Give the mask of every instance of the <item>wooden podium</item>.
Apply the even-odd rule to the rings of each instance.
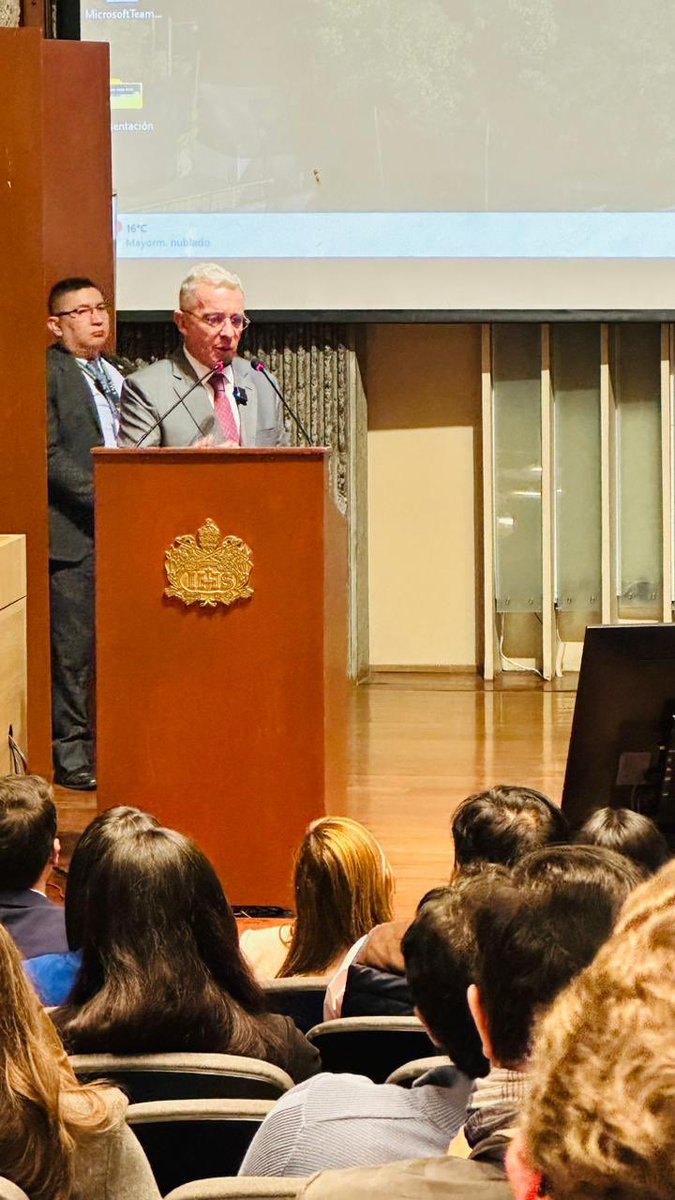
[[[97,566],[97,761],[99,810],[118,804],[133,804],[155,813],[163,822],[194,837],[214,862],[230,900],[236,904],[285,904],[291,900],[290,875],[292,857],[309,821],[329,809],[340,811],[343,792],[342,755],[347,679],[346,619],[347,603],[346,528],[328,494],[328,452],[322,449],[238,450],[98,450],[94,451]],[[210,607],[166,596],[165,552],[180,535],[195,535],[209,518],[219,527],[221,539],[234,534],[251,550],[250,598]]]

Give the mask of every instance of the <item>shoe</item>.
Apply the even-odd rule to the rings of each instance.
[[[83,768],[73,772],[55,773],[54,781],[57,785],[70,790],[85,791],[92,791],[97,789],[97,780],[90,769]]]

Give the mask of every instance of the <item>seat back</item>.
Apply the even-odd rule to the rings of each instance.
[[[28,1196],[22,1189],[12,1182],[4,1177],[0,1177],[0,1200],[29,1200]]]
[[[159,1101],[130,1105],[127,1111],[127,1121],[141,1144],[151,1165],[159,1190],[163,1196],[173,1189],[194,1180],[226,1175],[236,1176],[251,1141],[263,1120],[273,1106],[272,1101],[219,1099]]]
[[[153,1100],[230,1098],[235,1099],[276,1099],[294,1085],[288,1074],[272,1064],[242,1056],[193,1053],[168,1053],[139,1056],[89,1055],[72,1055],[70,1060],[76,1075],[83,1082],[104,1078],[110,1080],[123,1089],[134,1104]]]
[[[307,1037],[320,1051],[324,1071],[338,1073],[348,1072],[365,1075],[377,1083],[384,1082],[393,1071],[409,1061],[434,1054],[435,1048],[420,1021],[414,1016],[383,1016],[342,1018],[320,1024],[308,1032]]]
[[[272,980],[264,982],[263,987],[273,1011],[291,1017],[303,1034],[323,1020],[323,1009],[326,990],[326,979],[321,976],[299,976]]]
[[[387,1078],[385,1082],[408,1088],[412,1087],[413,1083],[431,1070],[440,1067],[449,1067],[453,1065],[449,1057],[439,1054],[432,1056],[411,1061],[394,1070]]]
[[[174,1190],[164,1200],[248,1200],[252,1198],[259,1200],[285,1200],[289,1197],[297,1197],[306,1180],[301,1178],[253,1177],[219,1178],[196,1181]]]

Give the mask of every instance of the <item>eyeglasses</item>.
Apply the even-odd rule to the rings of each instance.
[[[94,305],[82,305],[72,310],[56,312],[53,315],[57,317],[71,317],[79,319],[85,316],[92,316],[95,314],[102,316],[109,313],[109,305],[104,302]]]
[[[232,327],[235,332],[243,332],[251,323],[249,318],[244,314],[233,314],[213,313],[199,314],[191,310],[181,310],[185,315],[189,315],[206,325],[214,331],[219,330],[229,321]]]

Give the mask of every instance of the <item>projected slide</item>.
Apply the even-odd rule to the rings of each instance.
[[[82,0],[82,38],[110,41],[115,184],[118,195],[118,254],[120,258],[552,258],[675,258],[675,136],[671,115],[675,78],[675,20],[659,0],[537,0],[245,0]]]

